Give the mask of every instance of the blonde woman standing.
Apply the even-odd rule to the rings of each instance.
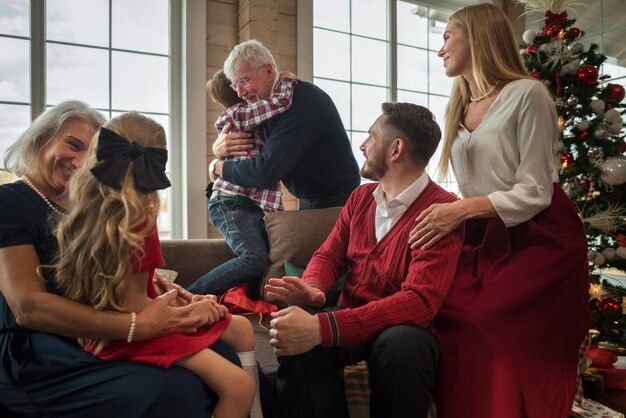
[[[541,83],[528,77],[519,56],[511,24],[501,10],[488,3],[458,9],[450,18],[444,34],[444,43],[438,54],[449,77],[455,77],[446,114],[443,151],[439,168],[445,175],[451,166],[464,198],[452,203],[433,205],[418,217],[410,239],[411,246],[427,249],[461,223],[466,222],[465,244],[451,289],[432,326],[440,347],[440,361],[435,399],[439,418],[462,417],[467,418],[568,417],[575,394],[579,348],[589,327],[587,249],[583,226],[573,206],[558,184],[558,176],[554,167],[553,148],[558,136],[557,118],[552,98]]]

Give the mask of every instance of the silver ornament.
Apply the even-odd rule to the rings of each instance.
[[[600,126],[595,130],[593,134],[595,138],[600,140],[605,138],[610,135],[609,134],[607,130],[607,129],[602,126]]]
[[[604,182],[611,185],[620,185],[626,182],[626,159],[616,157],[614,158],[609,158],[602,164],[601,169],[602,172],[601,177]]]
[[[579,43],[574,43],[576,44],[571,45],[570,50],[575,54],[581,54],[583,51],[584,53],[584,48],[583,44]]]
[[[567,100],[567,104],[571,107],[576,107],[579,101],[578,97],[574,96],[570,96]]]

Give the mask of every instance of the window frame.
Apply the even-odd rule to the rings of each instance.
[[[196,104],[206,102],[204,90],[205,76],[205,38],[206,28],[205,13],[206,7],[205,3],[191,0],[168,0],[170,41],[169,54],[153,54],[169,57],[169,96],[168,115],[170,119],[170,128],[168,134],[170,153],[170,176],[172,184],[170,199],[170,238],[207,238],[208,217],[206,211],[206,200],[203,193],[206,182],[206,142],[198,139],[206,137],[206,115],[203,107]],[[30,36],[3,35],[3,37],[28,40],[30,50],[30,102],[0,101],[5,104],[30,105],[30,120],[34,119],[46,109],[46,44],[65,44],[46,40],[46,0],[30,0]],[[101,109],[106,117],[116,109]],[[71,43],[70,46],[81,46],[81,43]],[[109,54],[116,49],[107,47]],[[112,0],[108,0],[110,9]],[[109,79],[113,75],[109,71]],[[111,98],[109,93],[109,107]]]

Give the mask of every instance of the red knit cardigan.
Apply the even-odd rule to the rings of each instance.
[[[345,309],[317,314],[320,322],[322,335],[322,346],[346,346],[370,341],[383,330],[391,326],[403,324],[428,327],[439,308],[452,282],[463,241],[463,227],[459,227],[428,250],[411,249],[408,244],[409,231],[416,225],[414,221],[420,212],[434,203],[447,203],[455,201],[456,197],[431,181],[426,188],[382,239],[376,243],[374,218],[376,206],[372,193],[378,184],[366,184],[356,189],[341,212],[336,224],[327,239],[314,254],[303,275],[303,281],[325,292],[330,289],[338,277],[348,273],[338,304]]]

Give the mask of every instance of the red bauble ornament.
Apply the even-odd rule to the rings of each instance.
[[[625,90],[622,85],[609,83],[602,91],[600,95],[602,99],[608,102],[615,103],[615,104],[619,103],[624,99],[625,95]]]
[[[525,53],[528,55],[536,55],[538,50],[538,46],[536,45],[530,45],[525,49]]]
[[[559,158],[563,166],[566,167],[570,166],[573,162],[574,161],[573,156],[571,153],[567,152],[562,154],[561,154]]]
[[[572,40],[577,40],[582,36],[582,32],[579,28],[573,27],[569,29],[568,33]]]
[[[622,142],[620,146],[619,144],[619,151],[621,154],[626,153],[626,142]]]
[[[561,27],[557,26],[548,26],[550,27],[546,27],[543,31],[543,34],[550,36],[551,38],[555,38],[558,37],[558,36],[561,31]]]
[[[598,69],[591,65],[582,65],[577,72],[576,77],[576,81],[579,85],[588,86],[594,85],[598,81],[599,75]]]
[[[534,70],[535,71],[531,71],[529,75],[534,78],[538,79],[542,76],[541,75],[540,71]]]
[[[597,302],[596,307],[599,312],[616,313],[621,310],[621,303],[617,300],[613,298],[606,298]]]
[[[588,138],[589,134],[589,132],[587,131],[582,131],[579,135],[579,139],[582,141],[586,140]]]

